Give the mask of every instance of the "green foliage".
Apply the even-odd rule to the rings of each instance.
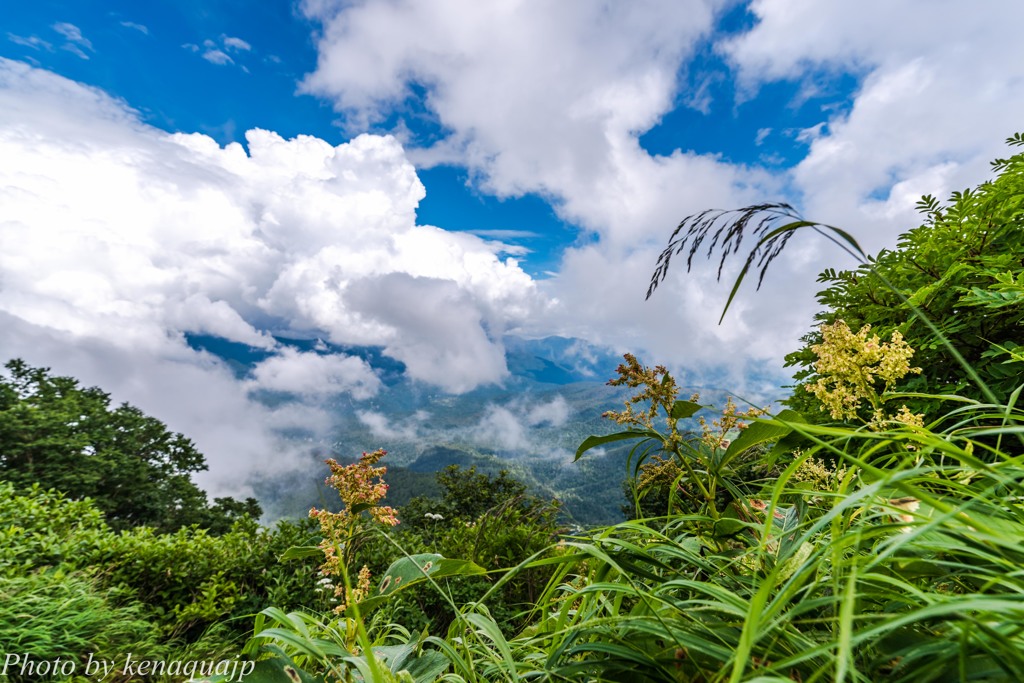
[[[94,552],[90,565],[105,567],[105,580],[112,584],[131,588],[136,600],[149,606],[165,626],[168,636],[196,637],[212,622],[231,613],[244,594],[245,582],[250,556],[249,548],[260,541],[255,533],[237,532],[218,537],[209,536],[204,530],[182,529],[173,534],[157,534],[147,527],[111,537]]]
[[[254,634],[246,646],[246,652],[255,655],[261,652],[271,654],[270,658],[257,662],[255,670],[243,679],[248,683],[343,681],[352,682],[373,681],[377,683],[430,683],[437,680],[450,666],[449,660],[440,650],[425,648],[426,632],[416,639],[406,629],[393,624],[383,629],[373,629],[373,636],[360,618],[332,617],[323,618],[301,611],[286,613],[276,608],[268,608],[256,616]],[[224,677],[213,677],[213,683],[219,683]]]
[[[399,558],[393,562],[383,574],[375,595],[371,595],[370,600],[376,597],[385,598],[407,588],[411,585],[433,579],[434,581],[451,576],[473,574],[483,574],[485,570],[465,560],[457,560],[447,559],[436,553],[423,553]],[[359,604],[365,609],[369,600]]]
[[[945,207],[932,197],[925,197],[918,206],[925,216],[924,224],[901,235],[896,250],[884,250],[855,270],[840,271],[826,270],[818,279],[828,286],[817,297],[826,309],[815,318],[826,325],[842,319],[854,330],[870,324],[873,332],[885,337],[897,330],[917,352],[912,361],[924,371],[901,385],[906,391],[934,394],[956,394],[980,400],[990,400],[946,345],[947,340],[988,386],[998,401],[1006,401],[1024,372],[1017,346],[1021,338],[1024,312],[1024,153],[996,162],[997,178],[976,188],[954,193]],[[806,386],[816,379],[812,346],[821,342],[820,331],[816,329],[803,338],[803,348],[787,356],[787,363],[798,367],[796,379]],[[911,412],[926,414],[926,419],[938,414],[938,400],[918,397],[906,401]],[[820,403],[808,393],[798,389],[790,405],[814,415]],[[933,329],[925,323],[922,314],[935,324]]]
[[[785,471],[761,499],[752,499],[736,516],[734,541],[725,549],[689,532],[684,519],[668,519],[655,535],[641,526],[621,525],[575,548],[575,567],[588,563],[583,582],[573,592],[575,614],[566,613],[581,662],[564,661],[560,673],[596,673],[601,680],[615,680],[637,666],[643,673],[631,680],[746,680],[761,676],[800,680],[943,680],[945,675],[964,670],[984,680],[1014,680],[1024,669],[1019,650],[1024,634],[1010,626],[1024,607],[1024,588],[1018,572],[1003,573],[1021,560],[1016,536],[1024,531],[1024,507],[1019,505],[1023,472],[1014,460],[1002,458],[997,466],[983,466],[973,455],[990,436],[982,425],[991,415],[981,408],[958,412],[959,426],[943,432],[871,432],[773,420],[765,424],[780,432],[800,431],[814,446],[785,460]],[[829,480],[805,476],[813,457],[839,453],[850,470]],[[941,468],[914,464],[931,450],[942,451],[947,461]],[[1013,424],[1020,424],[1024,414],[1011,410],[1004,413]]]
[[[441,490],[441,499],[415,498],[399,512],[405,530],[395,538],[408,549],[421,547],[447,557],[467,560],[494,572],[514,567],[548,547],[556,537],[559,530],[557,503],[529,494],[525,485],[503,470],[494,476],[478,473],[475,467],[466,469],[453,465],[438,473],[437,480]],[[516,572],[504,582],[490,603],[491,610],[509,625],[521,623],[521,614],[531,608],[549,578],[550,572],[536,568]],[[417,627],[429,625],[434,629],[446,627],[453,617],[447,600],[434,592],[422,588],[398,605],[422,618],[408,624]],[[466,577],[447,583],[457,603],[477,600],[494,586],[494,580],[488,577]]]
[[[91,498],[115,530],[148,525],[164,532],[195,524],[225,532],[234,520],[261,514],[255,499],[241,502],[222,497],[209,507],[205,493],[190,480],[191,473],[207,469],[203,456],[184,435],[169,432],[164,424],[127,404],[111,408],[109,395],[96,388],[82,389],[73,378],[51,376],[46,368],[33,368],[18,359],[6,363],[7,375],[0,375],[0,477],[24,489],[36,484],[61,491],[73,498]]]
[[[27,574],[37,569],[57,566],[66,563],[76,566],[96,548],[102,540],[112,535],[101,513],[89,500],[71,502],[56,492],[42,490],[37,484],[19,494],[12,483],[0,481],[0,576],[12,577]]]
[[[435,475],[440,491],[440,499],[421,497],[415,498],[401,509],[403,523],[410,527],[425,530],[434,528],[433,519],[427,514],[436,514],[448,519],[456,519],[473,522],[487,512],[515,501],[514,505],[525,511],[542,507],[546,504],[540,498],[528,494],[526,485],[516,479],[506,470],[502,470],[495,476],[477,472],[477,467],[463,468],[457,465],[450,465]]]
[[[160,634],[146,617],[145,611],[137,604],[132,604],[123,592],[104,590],[96,582],[79,574],[60,571],[43,571],[16,577],[0,577],[0,653],[30,653],[36,661],[72,660],[80,670],[83,656],[90,652],[98,659],[116,660],[124,652],[145,652],[150,656],[163,656],[170,650],[160,640]],[[39,680],[36,676],[21,677],[13,667],[7,677],[11,682]]]
[[[0,482],[0,580],[7,588],[3,602],[11,632],[25,627],[24,638],[5,641],[24,644],[36,632],[27,626],[38,625],[39,643],[59,642],[81,656],[91,651],[84,645],[94,643],[97,654],[108,641],[112,649],[133,641],[115,626],[134,627],[144,622],[153,653],[188,648],[201,656],[239,647],[236,642],[246,630],[247,617],[270,604],[293,606],[325,604],[316,589],[316,568],[314,560],[281,562],[279,558],[291,545],[306,544],[317,537],[310,523],[281,523],[273,530],[262,529],[250,520],[217,537],[197,528],[183,528],[172,534],[159,534],[145,527],[115,533],[91,501],[75,501],[37,487],[19,493],[10,482]],[[120,619],[113,627],[94,616],[93,610]],[[80,634],[96,632],[94,641]],[[7,645],[0,639],[0,651]]]
[[[316,683],[323,681],[323,677],[314,677],[299,669],[292,660],[284,656],[279,656],[272,659],[263,660],[257,663],[251,673],[244,678],[247,683]]]
[[[313,532],[307,525],[303,534],[296,526],[282,524],[275,530],[265,530],[250,522],[238,524],[227,534],[215,537],[202,529],[181,529],[173,534],[158,534],[145,527],[107,538],[88,558],[89,566],[102,567],[102,575],[109,585],[122,586],[150,609],[169,636],[194,641],[215,621],[252,614],[271,603],[291,607],[301,604],[319,604],[314,560],[281,562],[279,558],[295,539],[308,542]],[[244,623],[236,622],[236,633],[243,631]]]
[[[488,607],[495,591],[476,604],[456,604],[447,633],[417,638],[394,624],[367,621],[366,628],[375,644],[393,638],[446,656],[448,681],[588,680],[597,681],[876,681],[1019,680],[1024,673],[1024,576],[1019,569],[1024,559],[1019,541],[1024,532],[1024,468],[1016,457],[1024,410],[966,402],[939,421],[944,427],[884,431],[811,424],[791,411],[759,420],[725,449],[740,453],[799,435],[806,446],[801,450],[775,449],[778,475],[754,496],[733,500],[713,519],[710,510],[619,524],[563,543],[548,554],[514,569],[512,575],[537,565],[554,572],[523,629],[513,632]],[[292,655],[307,643],[319,643],[319,667],[334,661],[352,662],[351,646],[333,660],[324,642],[338,644],[350,629],[288,614]],[[362,680],[391,680],[385,672]],[[990,426],[997,415],[1004,426]]]

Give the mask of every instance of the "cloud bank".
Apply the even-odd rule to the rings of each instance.
[[[923,192],[944,196],[985,179],[988,160],[1003,154],[1002,139],[1017,130],[1024,97],[1024,48],[1013,32],[1024,8],[1011,0],[993,2],[983,11],[967,12],[951,0],[934,3],[925,15],[914,2],[822,3],[811,0],[756,0],[746,6],[753,27],[724,35],[717,24],[736,3],[707,1],[610,3],[568,0],[557,4],[523,1],[495,5],[419,0],[347,1],[307,0],[302,6],[307,16],[322,23],[317,69],[302,81],[303,90],[332,100],[353,130],[365,129],[416,100],[434,116],[443,139],[408,154],[419,164],[451,163],[472,169],[480,189],[500,196],[539,193],[593,238],[567,252],[558,274],[543,287],[560,304],[536,326],[601,342],[644,349],[662,361],[678,364],[733,366],[741,376],[744,363],[775,364],[808,328],[814,308],[815,274],[824,267],[852,265],[841,252],[824,244],[794,242],[759,295],[744,292],[722,327],[714,327],[727,291],[706,268],[684,279],[679,267],[653,302],[640,302],[658,251],[680,218],[707,208],[731,208],[760,201],[787,200],[800,206],[807,216],[851,229],[869,251],[894,246],[896,235],[918,223],[912,206]],[[819,123],[796,136],[808,153],[795,167],[783,170],[729,163],[716,155],[680,150],[668,155],[650,154],[638,139],[678,105],[720,116],[749,105],[763,86],[781,81],[799,84],[799,99],[820,106]],[[856,80],[851,104],[821,96],[822,87],[844,75]],[[705,86],[714,77],[735,80],[734,102],[714,102]],[[722,58],[725,73],[700,73],[702,48]],[[771,132],[764,128],[749,144],[754,146]]]
[[[285,140],[270,131],[249,130],[246,149],[236,143],[223,148],[203,134],[168,134],[141,123],[134,111],[106,94],[21,63],[0,60],[0,243],[0,310],[5,322],[0,333],[0,355],[17,355],[111,390],[117,400],[130,400],[195,438],[214,466],[206,482],[217,491],[232,487],[248,468],[269,468],[282,444],[273,434],[279,428],[321,434],[328,425],[317,402],[342,393],[359,400],[373,396],[381,385],[372,368],[359,357],[298,351],[280,345],[273,336],[321,337],[339,345],[377,345],[406,365],[408,376],[456,392],[501,380],[507,373],[500,336],[545,304],[531,279],[492,242],[415,224],[415,209],[425,191],[396,139],[365,134],[337,147],[311,136]],[[212,335],[269,352],[250,377],[238,381],[218,361],[186,344],[186,334]],[[257,392],[287,393],[311,408],[305,422],[298,411],[273,412],[251,398]],[[250,443],[231,443],[230,433]]]

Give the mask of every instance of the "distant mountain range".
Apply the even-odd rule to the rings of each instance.
[[[577,447],[588,435],[612,432],[616,426],[600,417],[605,411],[621,408],[630,391],[606,385],[622,359],[616,352],[576,339],[554,337],[532,340],[506,336],[504,340],[509,377],[500,385],[487,385],[457,396],[406,378],[402,364],[384,355],[378,347],[340,347],[317,340],[277,339],[297,350],[358,356],[374,368],[384,387],[372,399],[357,401],[344,394],[331,398],[330,409],[336,425],[330,449],[340,462],[377,447],[388,450],[389,504],[400,506],[416,495],[433,495],[437,490],[434,474],[451,463],[492,473],[507,469],[539,494],[561,499],[567,519],[582,524],[607,524],[621,519],[626,459],[631,443],[588,454],[575,464],[572,460]],[[310,470],[250,481],[269,518],[305,516],[312,505],[334,505],[337,496],[321,484],[326,473],[321,459],[311,458]],[[242,378],[270,353],[213,337],[193,336],[190,345],[218,356]],[[703,401],[724,405],[724,392],[702,389]],[[295,399],[282,394],[264,398],[275,405]]]

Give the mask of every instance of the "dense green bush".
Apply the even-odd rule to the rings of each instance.
[[[22,576],[40,568],[54,567],[66,563],[75,567],[82,566],[102,540],[111,534],[102,514],[89,500],[73,501],[53,491],[44,491],[38,484],[23,492],[18,492],[12,483],[0,481],[0,576]]]
[[[38,571],[24,576],[0,578],[0,652],[18,654],[30,653],[36,661],[71,660],[80,671],[86,656],[91,653],[96,659],[116,660],[128,652],[144,652],[153,657],[165,656],[172,650],[162,641],[161,634],[147,617],[144,609],[122,592],[106,590],[80,573],[69,573],[59,570]],[[38,676],[20,676],[14,667],[8,673],[10,681],[26,681],[41,680]],[[54,675],[46,678],[57,681],[62,677]]]
[[[234,528],[218,537],[194,526],[164,535],[146,527],[114,532],[91,500],[73,500],[36,486],[20,492],[8,481],[0,483],[0,652],[69,657],[79,661],[91,652],[97,658],[115,659],[118,654],[143,652],[148,658],[233,656],[239,652],[253,615],[273,603],[287,608],[324,603],[317,587],[316,563],[311,559],[282,562],[280,558],[290,546],[307,544],[318,537],[311,523],[281,523],[269,531],[249,521],[237,522]]]
[[[926,219],[922,225],[901,235],[896,250],[886,250],[854,270],[826,270],[818,280],[828,285],[817,297],[824,310],[815,317],[822,325],[844,320],[852,330],[868,325],[885,339],[895,330],[915,349],[914,364],[923,371],[905,382],[904,390],[932,394],[956,394],[979,400],[1005,402],[1020,383],[1024,368],[1022,325],[1024,319],[1024,163],[1024,153],[993,163],[998,175],[991,182],[953,194],[946,206],[927,196],[918,204]],[[819,327],[804,337],[802,348],[787,356],[787,364],[798,367],[797,379],[805,386],[816,380],[814,345],[822,341]],[[933,416],[943,412],[938,400],[915,397],[906,400],[912,412]],[[797,389],[790,404],[813,416],[821,404],[808,392]],[[956,355],[960,356],[992,392],[988,395],[971,377]],[[1008,140],[1012,145],[1024,144],[1019,136]]]

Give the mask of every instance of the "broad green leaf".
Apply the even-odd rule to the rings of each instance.
[[[280,557],[281,560],[286,560],[299,559],[323,554],[322,549],[317,546],[292,546],[285,551]]]
[[[807,421],[798,413],[791,410],[784,410],[770,420],[759,419],[747,427],[729,446],[723,460],[723,465],[741,453],[755,446],[777,440],[792,432],[792,428],[788,423],[803,423]]]
[[[241,679],[245,683],[322,683],[324,680],[322,676],[314,677],[298,668],[293,662],[286,658],[279,656],[272,659],[263,660],[256,663],[252,671]],[[210,683],[219,683],[230,679],[225,676],[216,676],[209,679]]]
[[[674,419],[682,419],[689,418],[703,408],[704,406],[694,402],[685,400],[677,400],[673,405],[671,412],[671,417]]]
[[[392,595],[409,587],[427,580],[428,576],[435,580],[453,576],[486,574],[485,569],[468,560],[449,559],[435,553],[423,553],[400,558],[391,564],[385,572],[374,595],[358,604],[360,610],[371,610]]]
[[[487,571],[469,561],[444,558],[441,554],[431,553],[424,553],[401,558],[392,563],[386,571],[378,587],[378,594],[385,595],[393,593],[418,580],[424,580],[428,576],[439,578],[455,575],[482,574]]]
[[[734,536],[746,528],[752,527],[752,524],[737,518],[723,517],[714,522],[713,533],[713,537],[717,539],[727,538]]]
[[[782,562],[778,569],[778,581],[783,582],[789,579],[810,557],[814,550],[814,544],[807,542],[803,542],[789,557]]]
[[[378,646],[373,647],[373,652],[377,658],[383,660],[394,675],[406,670],[415,683],[432,683],[450,667],[450,659],[438,650],[423,650],[418,648],[419,643],[413,640],[400,645]]]
[[[772,529],[772,536],[781,536],[793,531],[798,527],[800,522],[798,509],[795,506],[791,507],[776,507],[773,512]]]
[[[646,438],[661,439],[661,436],[656,432],[649,430],[628,430],[626,431],[600,436],[588,436],[582,443],[577,450],[574,461],[579,460],[585,452],[593,448],[606,444],[624,440],[640,438]]]

